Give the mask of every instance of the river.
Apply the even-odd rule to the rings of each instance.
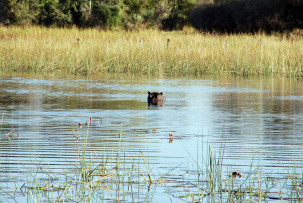
[[[281,198],[278,193],[280,189],[286,196],[292,186],[287,182],[290,174],[302,174],[303,118],[303,84],[301,79],[285,78],[236,78],[232,77],[218,78],[157,78],[120,76],[92,77],[56,77],[33,75],[12,76],[2,75],[0,82],[0,102],[1,124],[0,151],[1,165],[0,202],[68,201],[82,201],[74,197],[77,192],[76,175],[80,162],[80,155],[85,146],[87,163],[91,171],[96,170],[102,162],[107,164],[107,170],[113,170],[119,165],[119,181],[110,181],[98,185],[91,202],[169,202],[198,201],[204,190],[200,189],[206,180],[210,153],[222,163],[222,177],[228,178],[234,172],[241,173],[240,184],[245,183],[255,174],[261,178],[280,180],[285,187],[275,183],[269,201]],[[165,95],[166,101],[162,107],[147,105],[147,91],[160,91]],[[34,189],[51,184],[56,189],[33,193]],[[91,181],[101,176],[94,175]],[[153,179],[151,184],[149,174]]]

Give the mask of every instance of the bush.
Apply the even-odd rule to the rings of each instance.
[[[86,22],[88,18],[87,13],[87,2],[89,1],[81,0],[72,0],[74,1],[70,1],[70,3],[67,3],[67,7],[69,7],[70,8],[65,10],[69,10],[72,16],[72,21],[75,25],[79,26],[83,26]],[[69,0],[65,0],[67,1]]]
[[[61,9],[60,11],[60,6],[58,0],[43,0],[45,1],[41,1],[40,8],[39,20],[39,24],[45,25],[48,26],[53,25],[60,26],[64,26],[70,24],[71,24],[71,16],[68,14],[70,13],[64,14]]]
[[[192,10],[196,4],[196,0],[177,0],[173,1],[170,1],[169,6],[170,10],[169,15],[168,17],[162,20],[162,28],[165,30],[182,29],[185,25],[189,23],[189,17]]]
[[[31,0],[15,1],[17,0],[11,1],[7,0],[3,0],[0,4],[1,4],[1,16],[2,20],[1,21],[9,22],[13,24],[22,25],[27,25],[38,22],[37,21],[37,17],[39,13],[39,10],[37,9],[38,1],[36,0]]]
[[[112,26],[116,27],[121,25],[122,23],[122,19],[123,19],[122,15],[122,11],[120,7],[116,5],[117,6],[114,6],[110,7],[111,15],[110,22],[109,20],[109,25]]]
[[[91,16],[89,20],[89,25],[92,26],[100,26],[104,28],[108,28],[115,27],[121,25],[122,21],[122,12],[120,7],[115,5],[116,6],[110,6],[106,4],[102,3],[100,4],[98,4],[93,7]]]

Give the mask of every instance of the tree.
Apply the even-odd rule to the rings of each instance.
[[[218,32],[237,33],[241,32],[246,33],[253,33],[261,31],[268,33],[280,31],[281,32],[294,29],[295,28],[303,28],[303,0],[230,0],[223,3],[217,4],[202,4],[192,11],[191,18],[190,18],[193,26],[198,30],[211,32],[214,31]]]
[[[109,28],[114,27],[121,25],[122,21],[122,12],[121,8],[117,5],[110,6],[110,5],[103,3],[98,3],[93,6],[91,15],[89,20],[89,24],[92,26],[100,26],[105,28]]]
[[[192,10],[195,6],[196,4],[196,0],[172,0],[168,2],[169,8],[169,16],[161,22],[164,29],[170,30],[177,29],[182,29],[189,21],[188,19]]]
[[[85,0],[72,0],[70,4],[70,10],[72,18],[72,22],[77,25],[80,26],[84,25],[88,17],[89,6],[89,2]]]
[[[39,20],[39,24],[45,25],[48,26],[52,25],[61,26],[65,26],[69,24],[71,24],[71,14],[65,10],[65,14],[61,9],[65,8],[64,7],[64,5],[61,6],[58,0],[40,0],[40,6],[39,4],[40,9]]]
[[[37,21],[37,15],[39,14],[39,10],[37,8],[38,4],[38,0],[24,0],[20,1],[14,0],[3,0],[2,2],[3,6],[1,10],[2,20],[11,23],[21,25],[27,25],[38,22]]]

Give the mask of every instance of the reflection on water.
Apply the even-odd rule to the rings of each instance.
[[[290,159],[300,159],[303,140],[301,131],[303,118],[301,117],[303,101],[302,94],[302,82],[289,79],[267,79],[269,80],[249,81],[238,81],[222,86],[229,87],[228,91],[215,95],[215,102],[212,104],[221,116],[221,117],[215,120],[217,129],[215,134],[221,133],[222,137],[227,137],[227,141],[226,148],[231,156],[241,156],[242,160],[250,161],[253,153],[255,158],[264,157],[259,160],[262,161],[261,165],[268,167],[269,172],[273,170],[272,166],[279,164],[289,164]],[[222,142],[219,138],[218,142]]]
[[[224,164],[230,166],[244,175],[248,173],[252,163],[273,175],[282,176],[288,173],[285,167],[292,166],[294,162],[300,161],[303,143],[302,128],[303,85],[301,80],[272,78],[268,79],[158,79],[134,78],[74,78],[67,79],[34,77],[2,77],[0,83],[0,111],[2,115],[0,144],[1,150],[1,194],[0,201],[10,199],[8,193],[15,194],[18,201],[26,201],[18,188],[29,180],[23,174],[34,173],[42,166],[53,173],[75,173],[79,145],[77,139],[82,143],[87,139],[87,145],[90,153],[102,157],[120,152],[139,161],[142,153],[147,157],[154,176],[161,176],[165,173],[167,179],[176,183],[185,179],[193,180],[187,172],[196,162],[203,163],[202,156],[210,144],[214,150],[224,150]],[[157,202],[169,201],[177,196],[169,189],[170,185],[161,184],[154,188],[150,188],[146,185],[136,184],[131,192],[125,188],[124,199],[128,202],[147,200]],[[146,100],[148,91],[163,91],[166,101],[163,107],[148,106]],[[100,194],[100,199],[106,201],[115,201],[117,197],[115,192],[122,190],[116,188]],[[114,169],[116,157],[111,160]],[[142,163],[142,170],[146,169]]]

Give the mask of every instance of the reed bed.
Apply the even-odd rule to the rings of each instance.
[[[72,28],[68,29],[37,27],[2,27],[0,29],[0,70],[7,72],[22,72],[29,71],[41,73],[50,73],[59,72],[69,74],[81,74],[85,75],[111,73],[128,73],[136,75],[157,75],[192,76],[207,74],[221,75],[228,74],[244,76],[263,75],[277,75],[301,77],[303,73],[303,38],[300,34],[282,34],[269,36],[261,33],[257,34],[243,34],[233,35],[200,33],[190,28],[182,31],[167,32],[155,30],[140,30],[135,32],[119,31],[103,31],[96,29],[82,29]]]

